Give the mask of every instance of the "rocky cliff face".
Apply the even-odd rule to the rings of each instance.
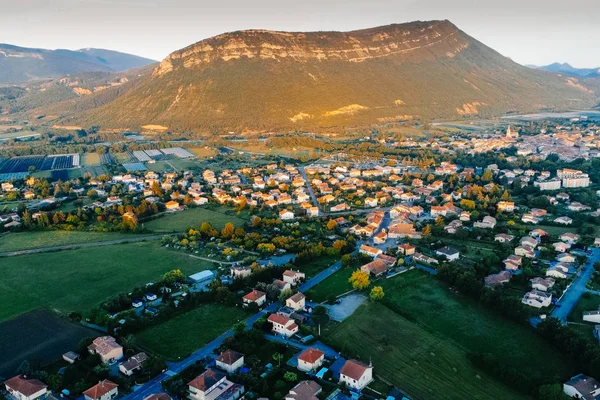
[[[294,33],[259,30],[242,31],[224,34],[205,40],[173,53],[163,60],[154,72],[154,76],[163,76],[177,68],[194,69],[201,69],[218,61],[237,60],[243,58],[281,61],[290,59],[296,62],[329,61],[363,62],[367,60],[397,55],[418,54],[424,59],[439,57],[452,57],[469,47],[469,41],[454,25],[447,21],[428,22],[398,25],[348,32],[328,32]]]

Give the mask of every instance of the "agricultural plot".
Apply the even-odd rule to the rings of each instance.
[[[75,250],[8,257],[0,259],[0,321],[5,320],[41,307],[46,307],[65,314],[72,311],[86,312],[107,298],[120,292],[130,291],[132,288],[160,278],[164,273],[174,269],[180,269],[187,275],[206,269],[208,265],[183,253],[168,250],[160,246],[159,242],[141,242],[135,243],[83,248]]]
[[[115,232],[94,232],[72,231],[56,230],[58,231],[36,231],[4,234],[0,239],[0,252],[8,252],[51,247],[97,242],[125,239],[135,239],[144,236]],[[64,203],[64,210],[62,206],[58,210],[67,211],[74,209],[74,205],[72,203]],[[93,202],[90,198],[89,203]]]
[[[23,361],[32,361],[51,362],[58,358],[67,351],[75,350],[80,340],[86,337],[95,337],[99,335],[94,331],[68,321],[47,310],[41,309],[21,315],[14,319],[0,323],[0,365],[0,376],[13,376]]]
[[[83,166],[97,166],[102,164],[101,161],[101,155],[97,153],[86,153],[84,154],[83,154],[81,162]]]
[[[198,228],[204,222],[208,222],[216,228],[221,230],[228,221],[235,225],[233,226],[240,227],[244,225],[247,221],[235,215],[229,215],[223,212],[202,208],[191,208],[179,212],[166,214],[156,219],[144,223],[144,227],[155,232],[182,232],[188,228],[193,227]]]
[[[37,171],[43,171],[59,169],[69,169],[79,166],[79,154],[67,154],[68,155],[35,156],[15,157],[8,160],[4,161],[0,167],[0,173],[20,173],[27,172],[31,168]]]

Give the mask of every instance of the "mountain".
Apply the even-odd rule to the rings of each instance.
[[[546,71],[565,74],[568,75],[583,78],[591,78],[600,77],[600,68],[576,68],[567,63],[555,63],[545,66],[530,66],[533,68]]]
[[[67,50],[51,50],[26,48],[5,44],[0,44],[0,84],[20,84],[35,80],[53,78],[75,73],[86,72],[108,72],[121,71],[154,63],[155,61],[133,55],[102,49],[84,49],[75,51]]]
[[[467,35],[448,21],[419,21],[348,32],[316,32],[300,33],[252,30],[227,33],[204,40],[170,54],[150,74],[143,76],[113,100],[75,115],[68,109],[62,109],[62,116],[83,125],[98,125],[110,128],[137,129],[145,125],[160,125],[174,131],[254,130],[338,128],[400,120],[437,118],[456,119],[478,115],[484,117],[501,115],[507,111],[518,112],[589,107],[597,104],[598,95],[579,79],[531,69],[521,66]]]

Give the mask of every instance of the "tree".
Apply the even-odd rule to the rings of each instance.
[[[297,381],[298,377],[296,373],[289,371],[284,374],[284,379],[289,382],[293,382]]]
[[[374,287],[373,287],[370,293],[370,298],[373,300],[377,301],[382,300],[384,296],[384,292],[382,287],[380,286],[376,286]]]
[[[279,367],[281,364],[281,360],[283,359],[284,355],[280,353],[274,353],[272,356],[273,360],[277,361]]]
[[[425,226],[421,234],[423,238],[427,238],[431,237],[432,231],[431,224],[430,226],[429,224]]]
[[[350,254],[346,254],[341,257],[341,266],[344,268],[348,267],[351,265],[352,261],[352,257]]]
[[[232,238],[235,232],[235,228],[233,224],[228,222],[225,225],[221,232],[221,236],[225,239],[228,240]]]
[[[333,220],[329,220],[327,224],[327,229],[332,230],[334,230],[338,225],[336,221],[332,219]]]
[[[176,282],[180,282],[184,280],[184,276],[180,269],[176,269],[168,272],[163,275],[162,279],[165,284],[172,284]]]
[[[354,271],[349,279],[349,281],[354,289],[362,290],[366,288],[370,285],[369,274],[360,270],[355,270],[357,271]]]
[[[542,400],[565,400],[568,398],[565,394],[560,384],[548,384],[540,387],[537,394],[536,398]]]
[[[481,178],[484,182],[488,182],[492,181],[493,177],[493,175],[492,171],[493,170],[487,169],[483,174]]]

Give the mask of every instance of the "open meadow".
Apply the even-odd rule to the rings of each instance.
[[[209,268],[209,264],[184,254],[163,248],[158,242],[142,242],[136,243],[84,248],[75,250],[0,258],[0,321],[4,320],[41,307],[47,307],[63,313],[74,311],[85,312],[96,306],[109,297],[118,293],[130,291],[134,287],[159,279],[164,273],[174,269],[180,269],[187,275]]]
[[[199,228],[203,222],[208,222],[218,229],[222,229],[226,223],[231,222],[236,227],[242,227],[247,221],[236,214],[235,210],[227,210],[228,212],[203,208],[190,208],[182,211],[171,213],[165,213],[160,217],[143,223],[145,228],[156,232],[182,232],[191,227]]]
[[[150,351],[170,360],[177,360],[190,354],[211,341],[232,327],[236,323],[246,317],[247,313],[240,308],[230,307],[218,304],[204,304],[195,309],[175,317],[159,325],[151,327],[138,335],[139,344]]]

